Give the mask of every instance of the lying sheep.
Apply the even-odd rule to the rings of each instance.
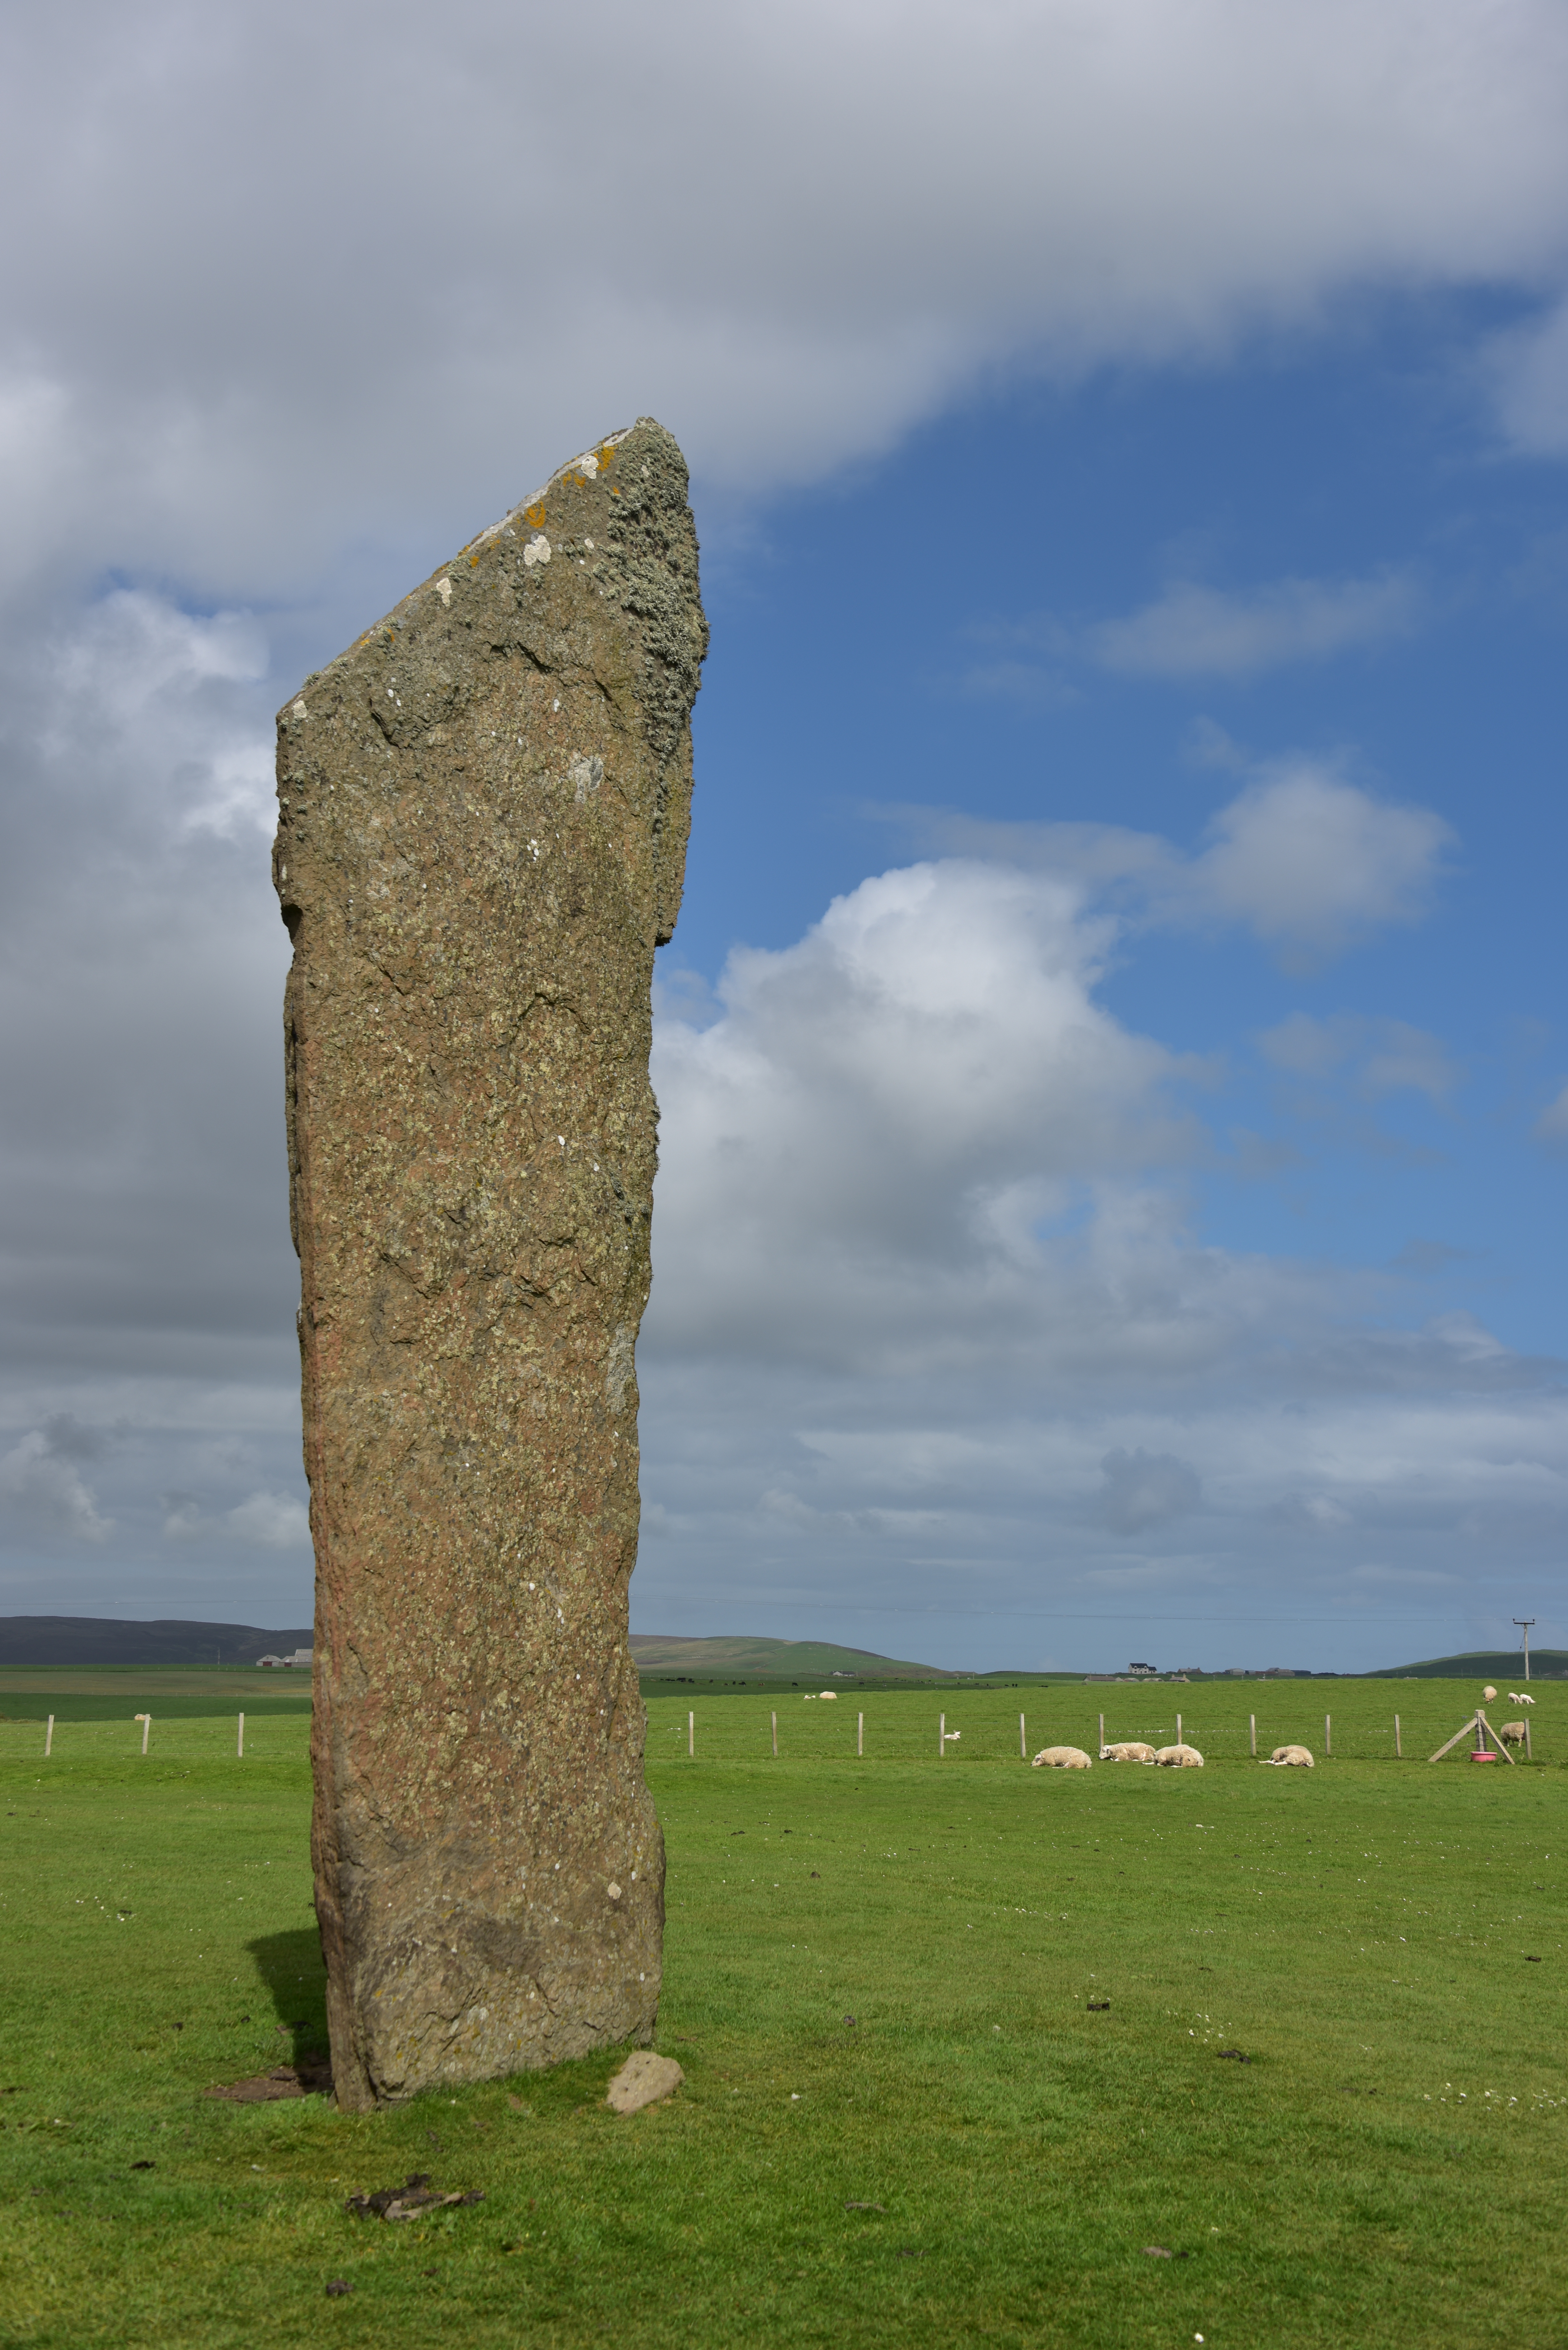
[[[1276,1748],[1263,1766],[1315,1768],[1314,1755],[1305,1746],[1299,1744],[1286,1744]]]
[[[1179,1743],[1160,1749],[1154,1755],[1154,1762],[1160,1767],[1204,1767],[1204,1759],[1199,1752],[1189,1744]]]
[[[1101,1759],[1152,1765],[1156,1760],[1156,1750],[1145,1742],[1131,1741],[1104,1745],[1099,1752]]]
[[[819,1700],[828,1701],[836,1701],[837,1692],[829,1690],[826,1690],[817,1693]]]
[[[1060,1745],[1046,1748],[1034,1756],[1032,1768],[1046,1767],[1077,1770],[1091,1768],[1091,1757],[1084,1751],[1073,1746]]]
[[[1502,1723],[1499,1732],[1502,1745],[1510,1747],[1516,1746],[1522,1747],[1525,1742],[1526,1725],[1522,1720]]]

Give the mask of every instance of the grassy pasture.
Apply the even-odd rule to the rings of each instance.
[[[149,1757],[130,1718],[71,1724],[46,1765],[36,1722],[0,1721],[0,2341],[20,2345],[465,2343],[530,2350],[594,2342],[1090,2345],[1453,2345],[1562,2340],[1568,2277],[1560,2216],[1568,2171],[1563,1908],[1568,1690],[1540,1690],[1533,1767],[1420,1762],[1475,1702],[1469,1684],[1321,1683],[1027,1690],[1029,1743],[1092,1742],[1102,1704],[1110,1735],[1190,1735],[1212,1759],[1204,1773],[1033,1773],[1017,1761],[1018,1692],[866,1692],[862,1700],[649,1698],[649,1773],[670,1847],[669,1925],[661,2042],[689,2074],[679,2098],[626,2122],[601,2106],[613,2055],[368,2116],[337,2116],[323,2099],[235,2109],[200,2092],[322,2043],[321,1972],[309,1902],[306,1720],[269,1716],[235,1760],[233,1717],[156,1717]],[[402,2228],[349,2218],[342,2200],[421,2169],[485,2202]],[[1246,1713],[1259,1711],[1260,1748],[1296,1736],[1320,1750],[1324,1706],[1334,1711],[1335,1760],[1310,1774],[1255,1770],[1246,1760]],[[937,1711],[964,1736],[938,1763]],[[1404,1715],[1407,1762],[1391,1761],[1394,1706]]]

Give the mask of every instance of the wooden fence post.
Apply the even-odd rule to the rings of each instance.
[[[51,1713],[47,1718],[45,1753],[47,1758],[50,1755],[52,1748],[52,1739],[55,1721],[55,1716]]]
[[[1331,1717],[1325,1713],[1324,1721],[1324,1750],[1325,1757],[1331,1756],[1332,1752],[1331,1734]]]
[[[1394,1730],[1397,1759],[1402,1759],[1401,1727],[1399,1715],[1396,1713],[1394,1720]]]
[[[694,1757],[694,1711],[689,1711],[689,1757]]]
[[[151,1718],[149,1713],[142,1716],[142,1734],[141,1752],[144,1757],[148,1753]]]
[[[1524,1726],[1524,1745],[1527,1760],[1532,1760],[1531,1731],[1531,1725],[1527,1716]]]
[[[1019,1719],[1021,1759],[1027,1761],[1027,1749],[1025,1715],[1021,1711]]]
[[[778,1746],[777,1712],[775,1709],[772,1713],[772,1750],[774,1758],[777,1759]]]
[[[1249,1716],[1250,1731],[1250,1751],[1252,1757],[1256,1758],[1257,1749],[1256,1719],[1254,1713]]]
[[[244,1715],[243,1711],[238,1714],[237,1756],[243,1759],[244,1753]]]
[[[864,1713],[862,1710],[857,1716],[857,1757],[863,1757],[864,1750]]]
[[[945,1759],[946,1745],[947,1742],[945,1729],[945,1711],[939,1716],[939,1759]]]
[[[1176,1743],[1179,1745],[1183,1742],[1182,1721],[1182,1716],[1179,1711],[1176,1717]]]

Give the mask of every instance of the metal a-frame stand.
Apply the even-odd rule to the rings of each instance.
[[[1514,1759],[1488,1720],[1483,1709],[1478,1707],[1473,1715],[1454,1736],[1428,1759],[1434,1763],[1469,1735],[1480,1736],[1484,1749],[1485,1739],[1490,1736],[1500,1755],[1512,1766]]]

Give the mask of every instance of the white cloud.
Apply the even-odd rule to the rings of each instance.
[[[774,1345],[838,1358],[926,1342],[903,1323],[911,1272],[953,1296],[957,1326],[1017,1312],[1016,1274],[1037,1264],[1042,1229],[1082,1215],[1085,1183],[1106,1193],[1092,1226],[1106,1247],[1137,1207],[1109,1197],[1150,1162],[1168,1163],[1196,1146],[1195,1130],[1167,1097],[1181,1066],[1154,1044],[1130,1035],[1091,1000],[1106,931],[1085,913],[1081,892],[1065,879],[953,861],[886,873],[840,899],[795,948],[734,953],[718,987],[724,1015],[701,1031],[667,1020],[656,1041],[655,1078],[664,1118],[658,1228],[667,1339],[746,1333],[765,1319]],[[730,1262],[729,1277],[714,1281],[716,1258]]]
[[[1288,964],[1316,964],[1351,948],[1380,929],[1418,920],[1428,906],[1454,835],[1444,819],[1428,808],[1383,801],[1346,779],[1334,763],[1299,755],[1254,764],[1251,782],[1210,820],[1207,845],[1188,854],[1156,835],[1083,823],[1002,823],[940,811],[898,807],[886,811],[944,847],[981,856],[999,856],[1075,879],[1090,894],[1140,922],[1180,929],[1240,927],[1250,931]]]
[[[1001,368],[1064,375],[1105,363],[1216,357],[1253,329],[1314,322],[1366,286],[1500,285],[1550,300],[1568,225],[1564,19],[1551,0],[1321,0],[1308,12],[1261,0],[1044,0],[954,10],[937,0],[802,0],[768,11],[681,0],[656,12],[618,0],[526,13],[487,0],[438,18],[403,0],[374,12],[235,0],[199,36],[172,0],[88,1],[68,17],[36,11],[7,50],[0,190],[30,234],[10,242],[4,285],[11,353],[0,392],[0,472],[16,499],[10,565],[161,567],[248,596],[317,576],[347,547],[455,545],[592,433],[651,409],[682,437],[704,478],[747,496],[877,451]],[[592,73],[593,113],[526,95],[576,88]],[[1529,410],[1532,375],[1524,353],[1502,392]]]
[[[1124,674],[1169,678],[1243,677],[1293,662],[1314,660],[1411,633],[1419,605],[1413,581],[1399,573],[1387,572],[1370,578],[1333,581],[1292,578],[1246,591],[1228,593],[1189,581],[1173,582],[1156,601],[1127,618],[1100,623],[1082,634],[1081,648],[1102,667]]]
[[[310,1540],[308,1514],[305,1506],[296,1497],[261,1490],[252,1494],[226,1513],[226,1524],[242,1541],[269,1549],[284,1550],[308,1546]]]
[[[1190,910],[1196,916],[1233,920],[1288,956],[1318,958],[1339,952],[1381,927],[1416,920],[1425,910],[1451,834],[1447,823],[1429,809],[1380,802],[1320,764],[1302,759],[1275,764],[1213,820],[1213,844],[1194,860],[1186,879]]]

